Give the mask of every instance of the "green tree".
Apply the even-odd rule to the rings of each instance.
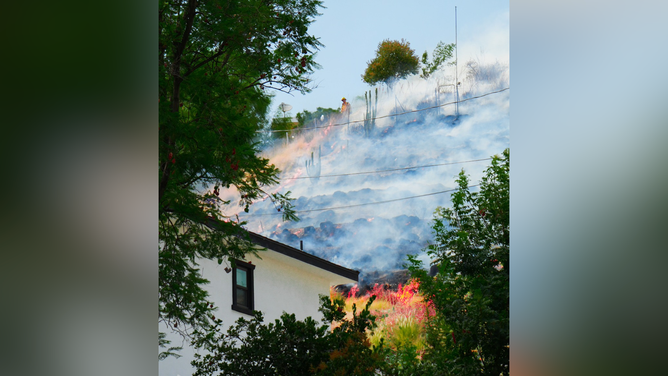
[[[296,126],[292,121],[291,113],[285,113],[279,109],[278,109],[275,114],[271,121],[270,128],[272,132],[272,137],[275,139],[284,139],[286,135],[286,132],[288,132],[295,128]]]
[[[409,75],[418,73],[419,66],[420,62],[413,49],[410,48],[410,43],[402,39],[401,41],[384,40],[378,46],[375,58],[368,62],[367,68],[362,76],[362,80],[371,85],[381,82],[388,84],[395,79],[403,78]]]
[[[415,256],[409,257],[412,276],[420,281],[419,291],[425,298],[433,302],[437,313],[428,325],[427,336],[428,348],[424,356],[424,368],[441,369],[447,374],[460,375],[507,375],[509,371],[509,222],[509,174],[510,152],[507,148],[501,157],[494,157],[483,178],[478,192],[471,192],[467,175],[462,170],[457,181],[459,187],[452,195],[452,208],[438,208],[435,213],[433,229],[435,240],[426,250],[440,270],[434,278],[428,276]]]
[[[253,318],[249,320],[241,318],[223,334],[222,331],[197,332],[194,344],[198,351],[192,364],[196,369],[195,376],[219,374],[228,375],[321,375],[374,375],[383,367],[382,346],[371,347],[366,337],[366,331],[373,328],[376,318],[370,314],[369,309],[373,298],[359,314],[354,309],[352,318],[346,319],[343,310],[346,303],[342,300],[331,301],[328,296],[321,296],[321,311],[324,316],[325,325],[318,325],[310,316],[302,321],[296,320],[295,315],[285,313],[273,323],[264,324],[262,314],[256,310]],[[223,322],[217,318],[215,325],[220,326]]]
[[[324,321],[335,326],[329,340],[332,346],[327,361],[320,363],[315,374],[321,376],[355,375],[360,376],[376,376],[386,367],[383,360],[386,352],[382,342],[377,346],[372,346],[369,340],[369,335],[376,327],[376,317],[370,313],[369,308],[375,300],[375,295],[370,298],[358,315],[356,304],[352,305],[352,319],[346,319],[345,302],[342,298],[332,300],[327,296],[321,296],[321,311],[324,316]]]
[[[187,336],[193,331],[211,327],[210,313],[215,309],[202,286],[207,283],[200,273],[195,260],[202,258],[226,262],[233,258],[239,258],[252,250],[240,223],[231,220],[220,209],[219,189],[234,186],[241,194],[239,205],[247,211],[253,201],[263,196],[269,196],[286,219],[296,219],[287,195],[278,194],[268,195],[262,188],[277,183],[278,169],[267,160],[258,156],[257,145],[253,143],[256,131],[266,125],[266,116],[270,100],[267,90],[308,92],[309,74],[317,67],[312,56],[322,44],[308,32],[308,27],[318,14],[319,0],[209,0],[160,0],[159,5],[159,143],[159,320]]]
[[[455,43],[447,44],[447,45],[442,42],[439,42],[434,50],[432,59],[430,62],[427,51],[424,52],[422,56],[422,72],[420,76],[426,79],[442,65],[446,61],[452,58],[455,47]],[[452,62],[449,64],[453,64]]]
[[[340,109],[327,108],[317,107],[316,111],[312,112],[305,110],[301,112],[297,113],[296,117],[299,123],[299,127],[308,127],[309,123],[315,120],[320,120],[322,115],[326,119],[334,115],[338,115],[341,113]]]

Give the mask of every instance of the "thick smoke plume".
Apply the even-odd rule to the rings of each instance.
[[[302,240],[305,251],[339,264],[361,271],[362,281],[369,282],[381,273],[401,269],[406,260],[406,255],[420,252],[432,239],[430,224],[435,207],[449,205],[450,192],[403,200],[398,199],[454,189],[456,176],[463,168],[470,176],[472,184],[477,184],[490,160],[358,175],[328,176],[484,159],[501,152],[509,146],[509,90],[483,96],[509,87],[508,66],[472,60],[460,66],[458,117],[454,103],[454,67],[447,67],[426,80],[415,76],[378,89],[375,124],[362,122],[376,104],[376,92],[372,89],[370,102],[363,94],[351,99],[351,115],[319,119],[310,122],[304,130],[292,133],[288,139],[279,138],[263,149],[263,154],[282,170],[281,185],[272,188],[272,192],[291,192],[300,222],[283,222],[279,213],[269,200],[255,203],[248,214],[232,203],[226,210],[232,218],[236,213],[250,230],[298,248]],[[220,197],[238,202],[238,193],[227,190]],[[349,206],[389,200],[398,200],[388,203],[339,208]]]

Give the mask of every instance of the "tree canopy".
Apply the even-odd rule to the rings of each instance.
[[[373,85],[380,82],[388,84],[394,79],[403,78],[409,75],[418,73],[419,66],[420,62],[413,49],[410,48],[410,43],[402,39],[401,41],[392,41],[388,39],[381,42],[378,46],[375,57],[367,63],[367,67],[361,79],[368,84]]]
[[[429,367],[447,374],[470,375],[507,375],[509,371],[509,242],[510,235],[509,220],[509,168],[510,152],[507,148],[501,157],[493,157],[491,166],[486,170],[478,192],[470,192],[468,176],[462,171],[457,179],[458,189],[452,195],[452,208],[437,208],[433,228],[435,239],[426,252],[433,258],[439,270],[435,277],[428,276],[414,256],[410,258],[412,275],[420,281],[419,292],[434,304],[437,315],[429,321],[428,339],[429,347],[422,360],[422,369],[428,373]]]
[[[315,120],[319,120],[324,115],[323,119],[335,115],[340,115],[342,110],[338,109],[317,107],[316,111],[312,112],[305,110],[301,112],[297,113],[296,117],[299,123],[299,127],[304,127],[309,125],[309,123]]]
[[[285,138],[286,133],[289,133],[293,129],[298,126],[292,122],[292,117],[289,113],[285,113],[279,108],[274,115],[271,121],[270,126],[272,138],[279,139]]]
[[[236,187],[240,195],[239,205],[247,211],[254,200],[269,196],[286,219],[296,219],[287,194],[266,194],[265,187],[277,183],[278,169],[267,160],[258,156],[257,144],[253,142],[257,132],[265,125],[270,101],[269,90],[310,92],[308,75],[315,69],[314,54],[322,45],[317,38],[308,33],[308,28],[318,14],[322,2],[318,0],[250,0],[238,1],[160,0],[159,5],[159,179],[159,320],[185,335],[198,328],[211,327],[210,314],[215,308],[208,300],[206,291],[201,287],[208,282],[200,274],[196,261],[199,257],[228,263],[252,250],[240,222],[221,210],[220,188]]]
[[[253,319],[240,318],[234,326],[229,327],[226,334],[218,330],[213,335],[199,335],[194,344],[203,354],[196,354],[192,364],[196,369],[194,376],[225,375],[316,375],[325,376],[346,375],[371,376],[378,375],[384,367],[383,354],[385,350],[382,345],[372,347],[367,338],[367,332],[375,327],[375,317],[369,311],[373,297],[359,313],[354,306],[351,318],[342,310],[346,303],[341,299],[330,300],[329,296],[320,295],[320,299],[325,325],[318,325],[316,321],[309,317],[302,321],[296,319],[295,315],[286,313],[272,323],[265,324],[261,312],[255,311]],[[215,325],[219,325],[223,322],[218,318]]]

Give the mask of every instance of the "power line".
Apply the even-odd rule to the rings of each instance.
[[[388,200],[357,204],[335,207],[321,208],[317,209],[301,210],[295,210],[295,213],[305,213],[322,211],[344,209],[363,206],[388,203],[417,198],[441,194],[454,191],[460,189],[458,188],[452,189],[413,196],[406,197]],[[242,218],[257,216],[280,215],[283,213],[278,212],[276,213],[272,213],[252,214],[244,216]],[[466,188],[478,187],[481,184],[477,184],[475,185],[471,185]]]
[[[455,164],[476,162],[481,161],[490,160],[493,158],[486,158],[482,159],[470,160],[467,161],[451,162],[439,164],[425,165],[382,170],[362,172],[346,173],[340,174],[322,175],[315,177],[306,176],[302,177],[282,178],[282,180],[308,179],[311,179],[323,177],[335,177],[346,176],[359,175],[379,173],[397,171],[408,170],[420,168],[434,167],[447,165],[451,165]]]
[[[510,89],[508,87],[499,90],[460,100],[459,101],[449,102],[439,105],[398,113],[385,115],[373,118],[362,120],[353,120],[348,122],[342,123],[338,123],[330,125],[324,126],[305,127],[289,130],[259,130],[255,133],[265,133],[286,132],[299,130],[303,130],[322,129],[326,128],[346,125],[354,123],[360,123],[368,121],[413,113],[419,112],[454,104],[465,102],[470,100],[477,99],[493,94],[499,93]]]

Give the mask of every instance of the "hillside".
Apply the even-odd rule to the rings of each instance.
[[[391,89],[379,90],[375,125],[363,124],[368,108],[363,95],[353,98],[349,124],[346,118],[323,118],[309,124],[301,132],[293,133],[287,141],[281,138],[265,147],[262,153],[282,170],[281,184],[271,192],[291,193],[300,222],[283,222],[278,211],[269,200],[255,203],[248,214],[233,204],[238,201],[237,192],[227,190],[220,197],[232,201],[224,211],[247,222],[248,229],[298,248],[301,240],[306,251],[344,266],[360,270],[362,283],[371,283],[380,274],[402,268],[406,254],[420,252],[431,239],[430,220],[436,206],[448,205],[456,174],[464,168],[476,184],[488,162],[487,158],[509,147],[509,89],[508,69],[497,64],[474,64],[461,79],[459,117],[455,114],[453,87],[444,85],[452,79],[441,74],[439,79],[423,80],[415,76],[399,82]],[[361,174],[381,170],[385,172]]]

